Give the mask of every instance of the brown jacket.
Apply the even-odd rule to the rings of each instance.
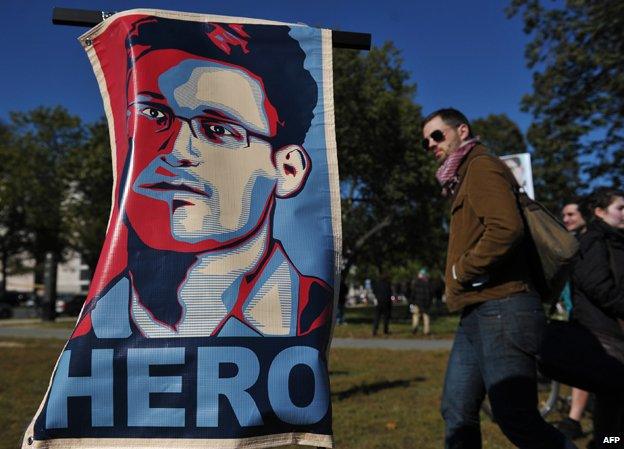
[[[510,172],[502,161],[488,153],[485,147],[478,145],[467,156],[460,166],[458,172],[459,184],[452,199],[450,230],[445,279],[448,308],[452,311],[458,310],[467,305],[493,299],[500,299],[516,293],[525,292],[531,290],[524,225],[518,206]],[[473,286],[477,281],[485,279],[482,286]],[[456,280],[453,275],[453,264],[455,268]]]

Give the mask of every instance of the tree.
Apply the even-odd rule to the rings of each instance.
[[[83,141],[84,130],[79,118],[71,115],[62,107],[49,108],[40,107],[27,112],[14,112],[10,114],[11,124],[15,138],[14,143],[18,156],[17,170],[14,179],[24,213],[24,224],[29,236],[27,249],[36,260],[35,283],[41,284],[43,264],[47,252],[53,253],[58,261],[62,258],[63,252],[68,246],[68,234],[63,225],[62,205],[66,195],[66,183],[63,177],[63,166],[70,151],[81,146]]]
[[[28,233],[25,228],[25,213],[17,183],[20,169],[19,157],[15,147],[15,140],[10,128],[5,123],[0,123],[0,158],[3,162],[3,168],[0,172],[0,259],[2,279],[0,286],[0,296],[6,292],[6,281],[11,262],[16,263],[20,260],[13,257],[26,248],[28,241]]]
[[[507,12],[510,17],[521,13],[524,21],[524,31],[533,37],[526,49],[527,66],[536,70],[533,76],[533,92],[523,98],[523,109],[532,113],[535,118],[534,128],[529,137],[530,143],[544,154],[549,153],[543,162],[566,160],[571,157],[578,161],[584,155],[582,169],[593,179],[599,178],[620,188],[624,183],[624,128],[624,1],[597,1],[567,0],[564,6],[544,6],[540,0],[512,0]],[[574,185],[579,174],[568,167],[563,187]],[[553,177],[561,167],[542,165],[543,170]],[[550,184],[550,190],[556,191],[563,186]]]
[[[88,132],[86,142],[82,146],[72,148],[68,153],[66,163],[64,167],[64,178],[66,179],[67,197],[63,205],[63,216],[69,235],[68,239],[70,247],[80,254],[82,261],[88,265],[93,274],[104,241],[111,203],[111,193],[113,182],[110,146],[107,123],[103,118],[97,122],[88,126]]]
[[[570,140],[564,136],[556,140],[550,137],[558,133],[553,130],[552,124],[545,122],[532,123],[526,136],[534,149],[532,156],[534,186],[536,198],[550,210],[558,213],[564,204],[574,198],[578,189],[584,185],[579,179],[580,165],[578,159],[578,151],[574,144],[564,144]]]
[[[422,109],[412,101],[416,87],[407,83],[408,75],[401,67],[402,61],[398,50],[389,43],[380,48],[374,48],[366,55],[346,50],[336,50],[334,54],[335,115],[341,183],[344,269],[345,274],[355,263],[360,270],[401,264],[409,259],[419,258],[436,265],[443,263],[442,250],[445,238],[442,222],[445,211],[434,176],[435,161],[420,148]]]
[[[473,120],[471,124],[474,134],[480,137],[482,143],[499,156],[527,152],[527,146],[523,135],[517,124],[510,119],[506,114],[491,114],[486,117]]]

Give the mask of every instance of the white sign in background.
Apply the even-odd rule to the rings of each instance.
[[[535,199],[534,194],[534,190],[532,174],[531,158],[530,153],[518,153],[520,154],[515,154],[503,156],[500,159],[504,161],[506,165],[510,168],[520,186],[523,190],[531,199]]]

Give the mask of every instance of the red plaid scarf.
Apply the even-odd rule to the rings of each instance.
[[[474,138],[467,141],[455,151],[447,157],[443,164],[438,169],[436,173],[436,178],[442,186],[442,192],[443,196],[448,196],[452,194],[458,182],[457,172],[460,165],[464,158],[479,142],[478,138]]]

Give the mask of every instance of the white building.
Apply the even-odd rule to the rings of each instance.
[[[88,266],[81,261],[80,255],[73,253],[66,262],[58,264],[57,271],[57,292],[60,294],[86,294],[88,290],[90,281],[91,274]],[[34,272],[24,274],[7,276],[6,287],[6,291],[32,292],[39,288],[43,288],[43,285],[35,286]],[[34,267],[34,259],[27,259],[23,262],[26,267]]]

